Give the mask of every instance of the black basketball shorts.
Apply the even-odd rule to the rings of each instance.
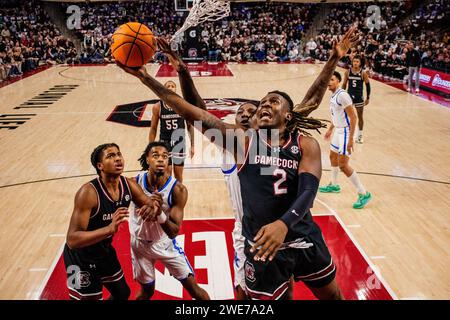
[[[363,97],[361,96],[355,96],[351,95],[352,100],[355,107],[358,108],[363,107],[365,106],[365,102]]]
[[[309,287],[322,287],[327,285],[332,282],[336,274],[336,267],[333,262],[331,255],[326,245],[321,232],[319,231],[305,237],[301,240],[307,244],[308,248],[289,248],[279,250],[273,260],[264,262],[253,260],[256,253],[250,253],[250,244],[246,240],[244,252],[246,256],[245,269],[245,280],[247,288],[247,294],[251,299],[268,300],[277,300],[283,298],[287,290],[291,276],[294,276],[294,281],[302,281]]]
[[[103,291],[103,285],[120,281],[124,276],[123,271],[117,257],[115,249],[111,246],[106,255],[105,254],[97,258],[87,257],[78,251],[70,249],[66,243],[63,254],[67,277],[67,284],[69,292],[69,297],[73,300],[99,300],[103,298],[102,289]]]

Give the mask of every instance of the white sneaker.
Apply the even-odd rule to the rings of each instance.
[[[419,94],[419,89],[416,89],[415,92],[417,94]]]
[[[364,140],[363,141],[363,137],[361,134],[359,137],[358,135],[358,139],[357,137],[356,143],[363,144]]]

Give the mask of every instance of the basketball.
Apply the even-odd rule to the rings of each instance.
[[[144,24],[136,22],[130,22],[120,26],[115,32],[112,37],[111,53],[114,58],[121,63],[129,67],[139,67],[147,63],[153,56],[157,48],[156,39],[150,29]]]

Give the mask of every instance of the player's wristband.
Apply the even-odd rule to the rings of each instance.
[[[166,222],[167,218],[166,214],[163,212],[161,212],[161,214],[157,216],[157,222],[160,224],[164,224]]]
[[[296,201],[292,204],[288,211],[280,218],[287,226],[290,229],[296,224],[302,220],[305,215],[313,205],[314,200],[319,186],[319,179],[312,174],[307,172],[304,172],[299,175],[298,189],[298,193]]]

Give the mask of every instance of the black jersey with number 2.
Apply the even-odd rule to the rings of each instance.
[[[300,141],[302,137],[298,134],[291,134],[284,146],[271,147],[267,142],[258,132],[253,132],[250,140],[244,165],[240,169],[238,173],[241,186],[241,192],[243,208],[243,219],[242,224],[243,236],[252,241],[261,227],[277,220],[286,212],[297,198],[298,186],[298,169],[302,156]],[[309,210],[304,218],[288,232],[285,241],[290,241],[309,234],[314,226]]]

